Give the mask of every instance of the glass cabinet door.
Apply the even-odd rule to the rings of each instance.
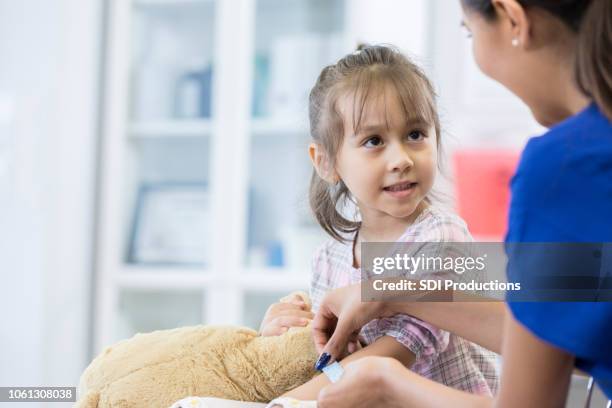
[[[157,330],[162,330],[201,324],[205,313],[203,307],[205,303],[204,292],[195,290],[187,291],[164,291],[158,290],[124,289],[119,294],[118,314],[115,324],[115,336],[116,340],[128,338],[138,333],[145,333]]]
[[[176,266],[202,268],[210,264],[210,243],[206,240],[211,236],[210,193],[210,172],[212,127],[212,94],[213,82],[215,3],[211,0],[135,0],[131,10],[131,43],[129,61],[128,153],[124,186],[125,208],[124,212],[125,242],[124,260],[129,264],[138,267]]]
[[[310,259],[314,250],[325,238],[310,212],[308,202],[308,187],[312,170],[308,154],[310,140],[308,121],[308,94],[323,66],[333,63],[343,54],[345,2],[341,0],[256,0],[255,16],[252,117],[251,121],[248,184],[247,249],[245,263],[250,270],[258,270],[270,268],[302,274],[309,271]]]
[[[210,181],[214,122],[213,83],[216,77],[213,71],[215,60],[214,40],[217,4],[212,0],[112,0],[110,4],[108,61],[106,66],[103,156],[101,190],[101,211],[97,298],[96,349],[136,333],[202,323],[207,313],[206,279],[210,278],[212,223]]]
[[[278,302],[283,297],[288,294],[284,291],[249,291],[244,293],[242,316],[240,324],[258,331],[262,322],[264,316],[269,306]]]

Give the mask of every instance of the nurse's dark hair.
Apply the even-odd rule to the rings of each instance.
[[[394,89],[405,115],[407,123],[423,123],[435,128],[438,151],[440,155],[440,127],[433,86],[421,69],[393,47],[380,45],[376,46],[360,45],[357,51],[342,58],[335,64],[327,66],[323,69],[309,95],[309,117],[311,137],[325,157],[324,167],[331,170],[335,168],[336,158],[343,140],[345,122],[338,105],[338,100],[343,97],[351,97],[353,123],[348,125],[356,132],[359,128],[363,113],[371,100],[375,100],[380,93],[384,93],[389,85]],[[353,199],[345,183],[341,179],[332,184],[320,177],[317,172],[313,171],[309,191],[310,206],[319,224],[332,237],[341,242],[347,241],[346,234],[358,231],[361,222],[345,218],[339,209]]]
[[[517,0],[524,8],[535,7],[543,9],[561,20],[573,31],[578,35],[575,63],[575,74],[578,85],[582,92],[593,99],[599,109],[612,121],[612,0]],[[496,13],[491,0],[462,0],[466,6],[481,13],[487,19],[493,21],[496,17]]]

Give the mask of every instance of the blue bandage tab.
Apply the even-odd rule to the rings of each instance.
[[[0,387],[0,403],[5,402],[9,402],[13,403],[20,402],[76,402],[76,387]]]
[[[338,362],[335,362],[327,366],[322,369],[323,373],[327,376],[332,383],[335,383],[339,381],[342,376],[344,372],[344,371],[342,367]]]

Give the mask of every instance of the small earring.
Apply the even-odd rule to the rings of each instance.
[[[511,43],[513,47],[517,47],[519,45],[519,41],[518,38],[513,38]]]

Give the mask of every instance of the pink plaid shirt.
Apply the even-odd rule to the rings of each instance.
[[[381,336],[391,336],[415,354],[416,360],[410,369],[425,377],[454,388],[481,395],[494,395],[498,388],[498,376],[496,360],[496,354],[453,334],[439,329],[416,318],[406,315],[397,315],[392,317],[373,320],[362,328],[361,335],[368,345],[372,343]],[[361,270],[353,267],[353,257],[352,242],[342,243],[331,239],[314,254],[310,294],[313,305],[313,312],[317,310],[325,294],[332,289],[361,282]],[[445,212],[438,208],[431,206],[422,212],[412,225],[403,234],[397,242],[465,242],[473,240],[464,221],[455,215]]]

